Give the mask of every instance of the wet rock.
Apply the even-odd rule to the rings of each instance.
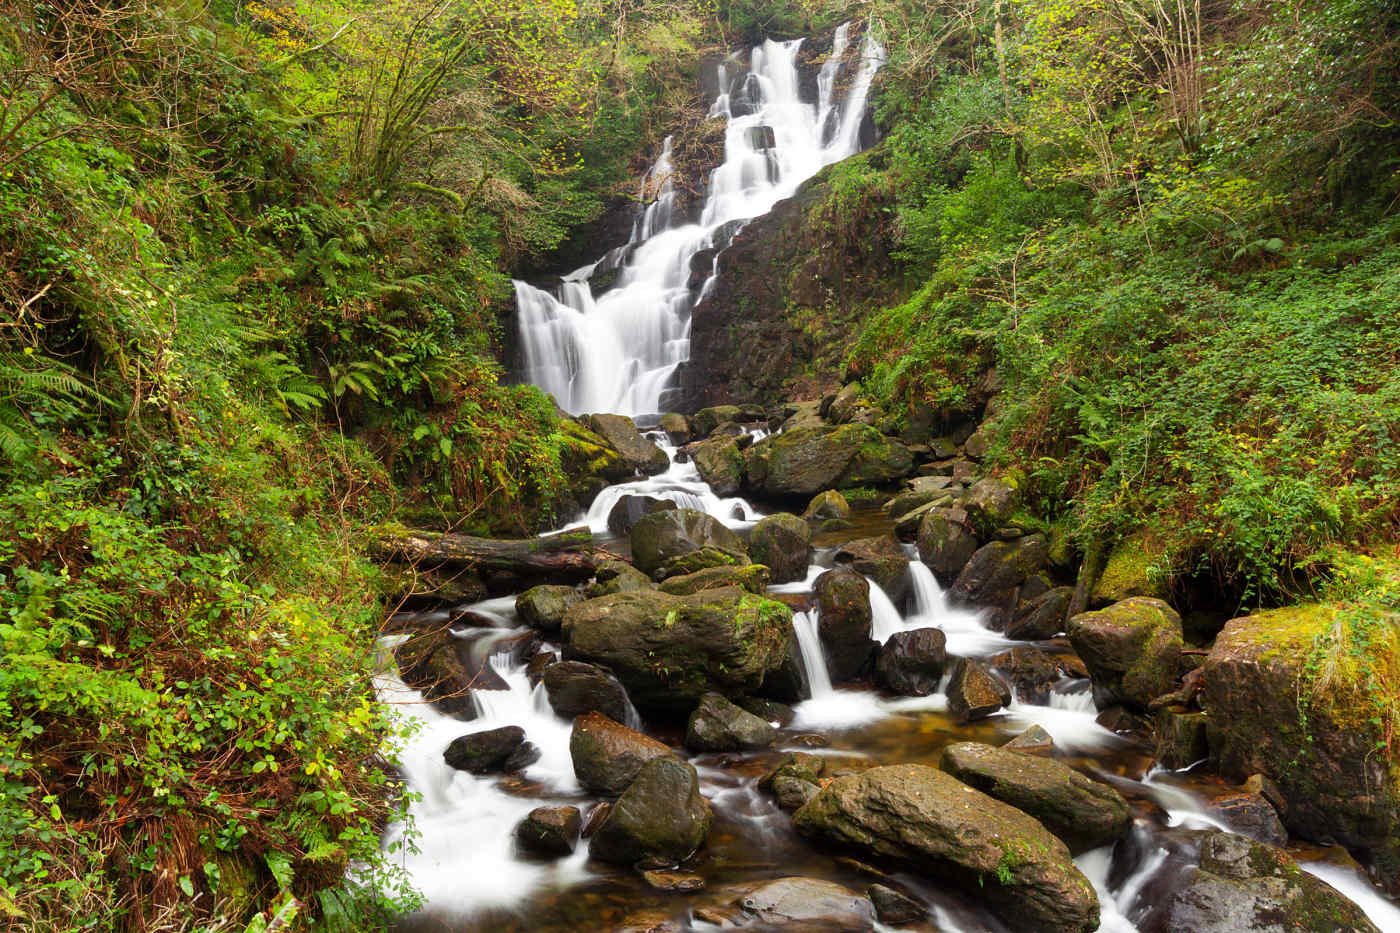
[[[969,488],[961,503],[967,512],[972,526],[984,540],[991,537],[996,529],[1005,525],[1014,513],[1019,501],[1017,491],[1005,482],[987,477],[979,481]],[[954,478],[959,478],[955,467]]]
[[[559,662],[559,657],[557,653],[551,650],[540,649],[532,656],[526,667],[527,678],[532,685],[536,685],[541,682],[544,671],[550,666]]]
[[[1121,704],[1114,704],[1101,710],[1095,718],[1096,723],[1117,734],[1134,734],[1147,737],[1151,734],[1151,720]]]
[[[709,589],[728,587],[737,587],[760,596],[769,584],[769,569],[760,563],[742,566],[727,565],[707,568],[683,575],[667,577],[657,588],[661,592],[678,596],[691,595]]]
[[[849,566],[858,573],[870,578],[898,605],[907,596],[910,588],[908,569],[909,560],[897,539],[890,534],[846,542],[833,554],[836,564]]]
[[[515,608],[521,621],[535,629],[546,632],[557,632],[568,608],[584,599],[583,595],[573,587],[553,585],[535,586],[516,597]]]
[[[894,531],[897,538],[901,541],[916,541],[919,530],[922,526],[924,518],[937,509],[946,507],[952,503],[952,497],[945,495],[936,500],[915,508],[899,517],[894,523]]]
[[[1183,768],[1209,757],[1209,748],[1207,738],[1207,715],[1200,711],[1193,712],[1179,706],[1167,706],[1157,710],[1154,716],[1156,743],[1155,756],[1164,767],[1175,770]]]
[[[669,442],[675,446],[684,445],[690,441],[692,434],[690,426],[685,416],[677,413],[667,413],[662,415],[659,421],[659,428],[666,433]]]
[[[960,722],[965,723],[985,718],[1010,704],[1012,698],[1010,689],[1001,679],[989,671],[981,662],[959,658],[954,665],[947,690],[949,712]]]
[[[441,710],[464,719],[473,719],[477,715],[471,697],[472,689],[503,689],[507,686],[489,667],[474,664],[469,651],[464,651],[464,643],[444,627],[415,634],[395,649],[395,656],[404,683],[419,692]]]
[[[540,749],[531,742],[525,740],[513,750],[501,766],[501,770],[509,775],[521,771],[540,760],[542,753]]]
[[[1030,645],[1018,646],[990,658],[991,667],[1005,675],[1015,689],[1016,695],[1022,702],[1044,705],[1048,701],[1052,685],[1060,679],[1060,671],[1052,658],[1041,650]]]
[[[583,787],[596,793],[612,795],[620,794],[636,777],[646,763],[654,759],[673,755],[671,749],[662,743],[596,712],[590,712],[575,719],[570,739],[570,752],[576,778]]]
[[[947,586],[953,582],[978,549],[978,541],[969,524],[966,511],[958,508],[935,508],[926,513],[921,521],[917,535],[919,555],[943,586]]]
[[[667,563],[704,548],[713,549],[732,558],[730,564],[746,564],[750,562],[743,542],[717,519],[703,512],[691,508],[649,513],[639,519],[632,529],[630,538],[634,564],[642,573],[654,575]]]
[[[706,694],[688,720],[685,741],[686,747],[694,751],[709,752],[750,750],[769,746],[777,739],[777,730],[766,721],[750,713],[717,694]]]
[[[1044,566],[1048,558],[1046,539],[1040,535],[1033,535],[1011,542],[995,541],[977,550],[959,573],[949,592],[950,601],[968,605],[982,605],[1005,601],[1009,593],[1013,595],[1029,577]]]
[[[775,723],[779,726],[785,726],[791,723],[795,717],[795,711],[786,704],[760,697],[747,696],[740,698],[736,701],[741,708],[757,716],[770,724]]]
[[[801,428],[823,426],[827,424],[820,413],[820,400],[787,403],[779,411],[780,418],[772,426],[783,433]]]
[[[547,856],[562,856],[572,853],[581,830],[582,821],[579,809],[572,806],[540,807],[533,810],[516,826],[515,837],[522,849],[535,854]]]
[[[718,430],[714,436],[693,446],[690,450],[691,457],[702,479],[711,486],[716,495],[723,497],[732,497],[740,491],[743,474],[744,460],[738,444],[733,436],[722,436]],[[742,429],[735,426],[742,434]]]
[[[1019,753],[1046,757],[1052,755],[1054,748],[1053,738],[1044,728],[1037,724],[1030,727],[1000,747],[1004,749]]]
[[[1288,834],[1275,809],[1263,796],[1253,793],[1235,793],[1212,799],[1209,810],[1219,819],[1237,833],[1269,845],[1282,846],[1288,842]]]
[[[741,411],[738,406],[730,405],[722,405],[699,409],[690,419],[695,437],[706,438],[722,423],[735,421],[741,417]]]
[[[879,650],[875,671],[877,683],[891,691],[906,696],[927,696],[935,693],[941,680],[946,661],[946,636],[940,629],[929,627],[894,633]]]
[[[782,778],[790,778],[815,785],[819,783],[826,767],[826,762],[821,756],[804,753],[790,753],[761,779],[758,785],[760,790],[771,791],[778,780]]]
[[[1022,601],[1004,630],[1007,637],[1020,640],[1048,640],[1064,630],[1068,608],[1073,594],[1073,588],[1059,586],[1029,600],[1022,594]]]
[[[1058,933],[1089,933],[1099,926],[1099,905],[1091,883],[1077,870],[1065,845],[1031,816],[973,789],[938,769],[913,764],[881,767],[835,779],[792,817],[800,833],[866,853],[902,862],[923,873],[930,872],[960,884],[969,895],[985,899],[1013,928]]]
[[[648,870],[642,872],[643,879],[649,887],[655,890],[670,892],[690,892],[702,890],[706,887],[703,877],[695,874],[675,871]]]
[[[849,518],[851,513],[851,508],[845,497],[839,492],[835,490],[827,490],[816,495],[810,500],[803,513],[802,518],[810,522],[819,523],[834,520],[845,520]]]
[[[1165,600],[1168,594],[1166,584],[1151,573],[1152,567],[1162,554],[1162,548],[1154,543],[1148,535],[1141,533],[1126,538],[1112,549],[1099,576],[1095,582],[1090,595],[1090,605],[1100,607],[1132,597],[1147,597]]]
[[[1176,682],[1183,643],[1181,620],[1177,613],[1160,600],[1134,597],[1095,612],[1083,613],[1070,619],[1067,627],[1071,644],[1087,666],[1094,684],[1096,700],[1103,706],[1117,701],[1142,711],[1155,698],[1169,691]]]
[[[628,535],[635,524],[642,516],[654,511],[677,509],[676,503],[671,500],[657,497],[641,495],[623,495],[615,504],[607,516],[607,526],[610,531],[619,535]]]
[[[873,884],[866,890],[881,923],[899,925],[907,924],[925,918],[928,912],[927,908],[922,904],[894,889],[880,884]]]
[[[507,726],[468,734],[455,738],[443,753],[444,760],[452,768],[478,774],[503,770],[506,761],[525,741],[525,731],[517,726]]]
[[[1106,784],[1091,779],[1057,761],[978,743],[964,742],[946,747],[939,767],[965,783],[1036,818],[1049,830],[1066,843],[1074,854],[1111,843],[1132,827],[1132,816],[1128,804],[1118,792]]]
[[[638,570],[630,564],[623,561],[605,561],[599,565],[595,573],[594,582],[587,587],[586,594],[589,598],[595,598],[616,593],[651,590],[654,585],[650,577]]]
[[[869,584],[863,576],[849,569],[839,568],[821,574],[814,583],[814,593],[818,606],[818,627],[832,682],[838,682],[856,677],[869,670],[877,645],[870,637],[872,620],[869,598]]]
[[[660,910],[643,909],[630,912],[615,929],[610,930],[610,933],[682,933],[682,927]]]
[[[795,777],[782,776],[774,779],[771,786],[778,805],[784,811],[795,811],[807,803],[820,789],[818,785]]]
[[[892,518],[897,521],[910,513],[943,499],[952,499],[946,489],[929,489],[927,490],[906,490],[896,495],[882,506],[882,510]],[[938,476],[938,480],[945,483],[949,482],[947,478]],[[929,477],[922,477],[918,479],[936,479]]]
[[[714,692],[733,697],[759,691],[768,679],[794,667],[797,654],[790,610],[784,604],[728,586],[679,597],[655,591],[639,591],[616,594],[578,604],[566,614],[563,627],[566,659],[588,661],[606,667],[623,683],[633,703],[644,713],[688,714],[705,693]]]
[[[596,414],[588,417],[586,421],[587,427],[607,441],[620,455],[624,464],[634,471],[649,475],[663,473],[669,466],[669,459],[663,450],[639,432],[631,418],[614,414]]]
[[[674,865],[685,860],[703,843],[713,823],[713,813],[707,800],[700,794],[698,778],[694,767],[673,757],[660,757],[648,761],[615,803],[591,839],[589,848],[590,856],[608,862],[655,867]]]
[[[569,719],[591,712],[597,712],[617,722],[626,722],[631,710],[625,688],[614,676],[595,665],[577,661],[565,661],[553,665],[545,670],[543,678],[548,701],[557,715]]]
[[[663,562],[653,573],[653,577],[661,582],[677,576],[691,575],[707,569],[722,568],[733,568],[749,564],[746,557],[736,557],[732,551],[718,547],[706,546]]]
[[[751,559],[770,568],[772,582],[779,584],[805,579],[810,557],[812,534],[810,524],[791,513],[777,513],[763,518],[755,525],[750,534],[748,548]]]
[[[1258,772],[1276,783],[1287,803],[1283,821],[1296,836],[1321,842],[1336,842],[1367,854],[1384,886],[1400,894],[1400,759],[1376,706],[1393,702],[1392,686],[1400,681],[1400,625],[1371,625],[1366,631],[1365,663],[1331,663],[1358,640],[1356,630],[1338,637],[1351,624],[1336,606],[1307,605],[1263,612],[1229,621],[1216,639],[1204,666],[1202,703],[1210,716],[1210,743],[1222,775],[1238,781]],[[1320,665],[1329,668],[1327,677],[1316,674]]]
[[[874,909],[869,899],[839,884],[817,879],[790,877],[761,883],[749,889],[735,901],[745,915],[757,921],[766,930],[830,932],[870,929],[875,916]]]
[[[1164,925],[1166,930],[1196,933],[1234,933],[1247,930],[1262,933],[1380,933],[1359,908],[1325,882],[1305,872],[1283,851],[1234,834],[1211,831],[1202,840],[1200,866],[1174,895]]]
[[[581,834],[583,838],[590,838],[605,819],[614,804],[610,801],[601,801],[593,806],[589,811],[585,820]]]
[[[751,492],[772,497],[810,496],[825,489],[841,489],[880,484],[904,477],[913,472],[913,459],[907,447],[865,424],[847,424],[835,427],[811,427],[769,436],[754,444],[745,454],[745,484]]]

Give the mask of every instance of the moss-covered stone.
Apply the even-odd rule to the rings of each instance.
[[[1168,595],[1168,588],[1155,572],[1156,565],[1161,557],[1161,550],[1147,533],[1138,533],[1122,541],[1111,551],[1103,569],[1092,590],[1090,601],[1093,606],[1103,606],[1135,596],[1166,599]]]
[[[769,568],[761,564],[750,564],[742,566],[725,565],[706,568],[683,575],[668,577],[657,588],[662,592],[679,596],[690,595],[708,589],[727,587],[739,587],[751,593],[762,595],[769,581]]]
[[[669,466],[669,458],[658,446],[639,432],[631,418],[614,414],[596,414],[588,417],[588,427],[607,442],[619,455],[624,464],[631,470],[649,475],[664,472]]]
[[[749,563],[745,546],[741,539],[714,517],[695,509],[678,509],[650,513],[637,520],[630,535],[633,559],[638,569],[645,573],[655,575],[667,562],[705,548],[711,548],[732,558],[722,563],[740,564]],[[718,564],[712,560],[699,565],[673,566],[667,569],[670,575],[690,572]]]
[[[851,506],[845,497],[837,490],[826,490],[814,496],[808,503],[803,513],[802,518],[810,522],[823,523],[829,521],[844,521],[850,518]]]
[[[810,496],[824,489],[844,489],[885,483],[909,475],[913,470],[913,460],[908,448],[866,424],[848,424],[835,427],[825,426],[804,428],[771,436],[756,443],[745,453],[745,485],[751,492],[772,497]]]
[[[1135,596],[1101,610],[1073,616],[1068,623],[1069,639],[1088,669],[1102,707],[1118,701],[1139,710],[1146,709],[1152,700],[1170,691],[1176,683],[1183,642],[1182,626],[1180,616],[1163,601]]]
[[[691,457],[701,477],[719,497],[730,497],[738,493],[742,484],[744,459],[734,436],[714,436],[693,446],[691,450]]]
[[[583,595],[574,587],[555,585],[544,585],[531,588],[517,596],[515,603],[517,615],[527,625],[540,631],[551,632],[558,631],[565,613],[569,607],[583,600]]]
[[[656,867],[678,863],[689,857],[704,841],[713,823],[713,813],[707,800],[700,794],[698,776],[693,766],[672,757],[660,757],[647,762],[630,785],[612,807],[590,841],[589,854],[603,861]]]
[[[755,525],[750,534],[748,545],[751,559],[770,568],[773,583],[784,583],[805,579],[810,556],[812,531],[809,523],[790,513],[777,513],[763,518]]]
[[[706,438],[722,423],[739,421],[742,411],[738,405],[721,405],[704,408],[695,413],[690,420],[695,437]]]

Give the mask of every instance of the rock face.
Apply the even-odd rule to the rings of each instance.
[[[472,733],[458,737],[449,744],[443,756],[447,764],[453,768],[479,774],[501,770],[509,758],[525,741],[525,733],[520,726],[505,726],[499,728]]]
[[[838,568],[821,574],[814,583],[814,595],[818,604],[818,628],[833,682],[851,679],[867,671],[877,645],[870,637],[872,619],[869,598],[869,585],[865,578],[851,570]]]
[[[730,557],[728,563],[742,565],[750,562],[743,542],[717,519],[701,511],[690,509],[678,509],[648,513],[636,522],[630,536],[633,560],[641,572],[655,576],[666,569],[667,564],[701,549],[713,549]]]
[[[1359,908],[1321,880],[1302,871],[1285,852],[1233,834],[1211,831],[1202,840],[1200,866],[1175,894],[1163,928],[1198,933],[1234,933],[1247,930],[1264,933],[1380,933]]]
[[[706,692],[716,692],[732,697],[759,691],[767,678],[793,667],[796,649],[790,610],[784,604],[728,586],[679,597],[655,591],[633,591],[590,600],[571,608],[564,619],[565,658],[604,665],[622,681],[633,703],[644,712],[687,714]]]
[[[733,436],[715,436],[694,446],[691,452],[692,459],[702,479],[712,487],[716,495],[723,497],[733,496],[739,492],[742,483],[744,461],[739,446]]]
[[[980,662],[960,658],[954,665],[947,690],[948,709],[959,721],[964,723],[986,718],[1011,703],[1011,691],[1007,685]]]
[[[1306,606],[1263,612],[1229,621],[1216,639],[1204,667],[1202,703],[1209,714],[1211,748],[1222,774],[1238,781],[1258,772],[1276,782],[1287,804],[1281,815],[1289,829],[1303,838],[1342,844],[1370,855],[1385,886],[1400,893],[1400,758],[1380,748],[1386,738],[1377,709],[1394,700],[1385,693],[1400,675],[1400,635],[1393,624],[1369,629],[1364,665],[1348,660],[1348,646],[1335,644],[1338,630],[1346,634],[1348,625],[1331,606]],[[1324,684],[1316,672],[1324,666],[1332,668]]]
[[[992,536],[996,530],[1006,524],[1014,513],[1018,502],[1017,491],[1004,481],[988,478],[979,481],[970,488],[962,501],[963,508],[967,511],[971,524],[983,540]]]
[[[554,585],[543,585],[531,588],[517,596],[515,604],[516,611],[521,621],[533,628],[546,632],[558,632],[564,616],[569,607],[583,600],[583,596],[573,587]]]
[[[977,550],[979,541],[969,525],[966,511],[956,508],[931,509],[921,520],[917,535],[918,549],[921,558],[929,567],[941,584],[947,586],[953,582]]]
[[[631,418],[614,414],[596,414],[588,417],[587,426],[594,432],[606,440],[619,454],[624,462],[630,469],[649,475],[665,472],[669,465],[669,460],[664,451],[638,431]]]
[[[533,810],[516,826],[515,837],[521,848],[538,855],[553,856],[568,855],[573,851],[581,829],[581,814],[577,807],[570,806],[558,807],[540,807]]]
[[[908,565],[909,560],[896,538],[890,534],[847,542],[838,549],[834,556],[836,563],[849,565],[855,571],[874,580],[887,595],[897,604],[907,596],[909,589]]]
[[[546,667],[542,678],[549,703],[557,715],[569,719],[591,712],[597,712],[617,722],[626,722],[631,708],[625,689],[615,677],[595,665],[576,661],[564,661]]]
[[[693,766],[671,756],[648,761],[610,810],[590,840],[589,855],[604,861],[653,867],[676,864],[687,858],[703,843],[713,823],[711,806],[700,793],[697,774]]]
[[[837,778],[794,814],[794,824],[801,833],[907,864],[916,871],[931,873],[961,884],[970,895],[984,897],[1014,928],[1059,933],[1089,933],[1099,926],[1099,904],[1091,884],[1074,865],[1067,848],[1035,819],[962,783],[939,770],[921,765],[895,765]]]
[[[909,475],[913,470],[913,458],[908,448],[866,424],[805,428],[770,436],[754,444],[745,454],[746,488],[753,493],[775,498],[810,496],[824,489],[842,489],[889,482]]]
[[[656,758],[671,756],[671,749],[662,743],[595,712],[578,717],[575,721],[570,740],[570,751],[576,778],[587,789],[597,793],[611,795],[620,794],[636,777],[647,762]]]
[[[940,768],[967,784],[1038,819],[1045,827],[1066,843],[1074,854],[1113,842],[1132,827],[1132,815],[1124,798],[1108,785],[1091,779],[1057,761],[977,743],[966,742],[949,745],[944,751]]]
[[[770,745],[777,739],[777,730],[766,721],[736,705],[718,694],[706,694],[688,720],[685,742],[687,748],[700,752],[736,751],[762,748]]]
[[[941,679],[946,661],[946,635],[939,629],[930,627],[894,633],[880,649],[875,668],[876,680],[882,686],[896,693],[907,696],[927,696],[936,692]]]
[[[1135,596],[1098,611],[1079,614],[1068,621],[1069,640],[1087,667],[1095,688],[1095,697],[1101,707],[1116,702],[1144,710],[1152,700],[1170,691],[1177,681],[1183,638],[1180,616],[1166,604],[1156,599]]]
[[[789,513],[777,513],[763,518],[752,529],[748,544],[749,556],[758,564],[766,565],[770,570],[772,582],[779,584],[805,579],[811,551],[811,529],[807,522]]]

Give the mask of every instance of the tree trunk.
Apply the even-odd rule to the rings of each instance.
[[[591,576],[601,562],[623,559],[618,555],[594,545],[591,530],[579,529],[541,537],[521,539],[490,539],[464,535],[412,530],[399,534],[384,534],[372,543],[371,552],[378,560],[412,564],[423,568],[445,566],[488,571],[502,571],[530,576],[547,575],[584,579]]]

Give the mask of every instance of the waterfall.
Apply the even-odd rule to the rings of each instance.
[[[848,23],[836,30],[832,52],[818,75],[818,101],[814,104],[800,100],[797,56],[803,41],[765,42],[750,51],[748,71],[731,77],[728,63],[717,64],[721,92],[710,113],[726,120],[724,161],[711,173],[697,223],[678,215],[671,138],[667,137],[657,158],[640,183],[641,199],[648,206],[634,225],[630,244],[563,278],[553,293],[516,281],[517,320],[527,380],[553,395],[562,408],[572,413],[608,411],[633,415],[656,414],[678,366],[689,357],[692,258],[703,249],[724,248],[743,222],[766,213],[822,168],[856,153],[871,83],[885,59],[884,49],[867,33],[854,66],[847,63]],[[618,271],[612,287],[594,296],[589,279],[601,271]],[[852,71],[843,93],[839,78],[843,69]]]
[[[820,640],[816,612],[795,612],[793,616],[793,624],[805,671],[810,699],[821,699],[829,696],[834,692]]]

